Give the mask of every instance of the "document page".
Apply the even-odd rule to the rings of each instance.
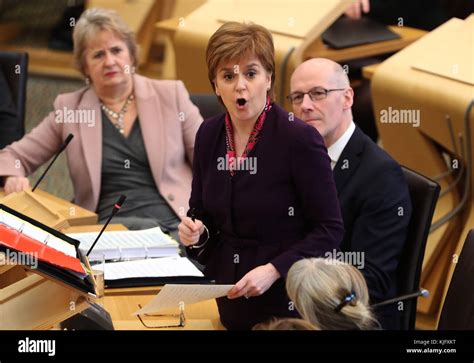
[[[191,261],[185,257],[168,257],[139,260],[111,263],[106,263],[104,271],[105,276],[105,280],[112,280],[130,278],[159,277],[188,276],[203,277],[202,272],[193,265]]]
[[[224,296],[230,291],[233,285],[212,285],[184,284],[166,284],[161,290],[152,300],[141,309],[134,313],[134,315],[139,315],[147,313],[153,313],[161,310],[175,307],[178,308],[180,303],[191,304]]]

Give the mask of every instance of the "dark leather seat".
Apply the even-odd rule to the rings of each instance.
[[[0,54],[0,118],[0,149],[17,140],[23,137],[25,133],[25,115],[26,93],[26,87],[28,75],[28,53],[23,53],[7,52],[1,51]]]
[[[225,111],[224,107],[220,104],[216,95],[212,94],[191,94],[190,97],[191,101],[197,106],[201,114],[204,119],[209,118],[213,116],[221,114]]]
[[[473,281],[474,273],[474,229],[471,229],[467,236],[457,262],[443,306],[438,326],[438,330],[474,330],[474,294],[472,289],[474,285]]]
[[[437,183],[426,177],[406,167],[402,167],[403,172],[408,185],[412,206],[412,215],[409,226],[407,237],[398,268],[398,291],[399,295],[409,294],[419,290],[419,286],[423,259],[427,240],[435,208],[440,191],[440,187]],[[404,301],[404,308],[401,314],[401,323],[400,328],[403,330],[413,330],[415,326],[417,298]]]

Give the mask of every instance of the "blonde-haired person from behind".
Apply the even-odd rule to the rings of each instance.
[[[320,330],[308,321],[302,319],[294,318],[284,318],[280,319],[272,319],[269,321],[256,324],[251,330],[282,330],[286,331],[295,330]]]
[[[288,295],[303,318],[323,330],[363,330],[380,329],[379,324],[372,314],[368,304],[369,298],[367,285],[362,274],[354,266],[330,259],[318,258],[298,260],[290,269],[287,276],[286,285]]]

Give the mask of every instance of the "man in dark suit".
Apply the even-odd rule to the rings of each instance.
[[[331,161],[345,228],[345,235],[340,247],[344,253],[334,257],[342,256],[348,263],[357,264],[366,278],[372,304],[397,296],[396,273],[400,256],[406,239],[411,213],[411,204],[408,189],[401,168],[392,158],[365,135],[354,123],[352,116],[353,92],[346,74],[340,65],[327,59],[311,59],[297,67],[291,78],[291,93],[289,98],[296,116],[316,128],[324,138]],[[400,323],[398,306],[394,304],[376,312],[379,321],[384,329],[398,329]]]
[[[10,89],[4,75],[1,66],[0,69],[0,149],[2,149],[6,146],[22,137],[22,134],[17,125],[17,117],[15,107],[11,97]]]

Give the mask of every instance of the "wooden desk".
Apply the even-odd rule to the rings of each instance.
[[[453,173],[439,180],[443,191],[447,192],[438,199],[433,222],[439,221],[442,216],[452,217],[429,237],[426,248],[420,285],[430,290],[430,296],[426,299],[420,299],[417,306],[418,314],[417,327],[435,329],[455,264],[453,258],[461,249],[467,234],[474,224],[474,201],[472,191],[474,187],[473,171],[468,168],[469,162],[468,154],[474,155],[474,144],[466,142],[473,139],[465,123],[465,114],[474,94],[473,51],[474,15],[464,20],[452,18],[409,47],[389,58],[379,65],[372,77],[371,84],[374,112],[380,137],[386,150],[400,163],[430,177],[438,176],[452,169]],[[398,124],[386,119],[382,123],[382,115],[394,110],[397,114],[401,110],[412,114],[417,113],[419,117],[419,124],[415,127],[408,122]],[[465,168],[459,183],[454,183],[462,165]],[[457,162],[448,165],[446,155]],[[474,110],[470,109],[470,119],[474,118]]]
[[[131,314],[138,310],[138,304],[145,305],[157,294],[161,287],[156,286],[154,287],[146,287],[119,289],[106,289],[105,292],[104,304],[106,309],[110,313],[115,329],[120,330],[150,330],[141,324],[137,317]],[[190,305],[185,307],[186,324],[184,328],[175,328],[178,330],[220,330],[224,329],[220,321],[216,303],[214,299],[204,302]],[[99,231],[103,225],[92,225],[72,226],[62,231],[65,233],[92,232]],[[34,192],[41,195],[49,202],[62,206],[68,206],[72,204],[60,198],[53,196],[48,193],[38,190]],[[166,318],[144,317],[152,325],[171,325],[176,324],[176,320]],[[120,224],[112,224],[108,226],[108,230],[127,230],[127,228]],[[83,211],[86,216],[92,212],[77,207],[79,216]],[[3,190],[0,190],[0,199],[4,194]],[[164,313],[176,313],[172,310]]]
[[[154,35],[154,24],[161,19],[165,19],[169,17],[175,4],[174,0],[86,0],[86,8],[96,7],[114,9],[136,35],[137,43],[140,49],[140,65],[146,64],[149,59],[149,55]],[[75,79],[83,79],[82,74],[74,67],[73,55],[72,51],[64,51],[35,46],[36,45],[18,46],[15,44],[14,40],[25,28],[24,24],[14,23],[8,23],[4,24],[0,24],[0,49],[9,51],[20,52],[28,52],[29,56],[29,73],[48,76],[65,77]]]
[[[305,60],[316,57],[321,57],[331,59],[337,62],[353,59],[362,58],[399,51],[425,35],[427,31],[407,27],[389,26],[389,29],[398,34],[401,38],[392,40],[368,44],[341,49],[334,49],[327,47],[319,38],[304,51],[303,56]]]
[[[84,225],[82,226],[72,226],[62,230],[62,233],[68,234],[71,233],[80,233],[95,232],[99,232],[103,226],[104,225]],[[124,225],[120,224],[109,224],[106,229],[106,231],[124,231],[128,230]]]
[[[105,289],[104,307],[110,313],[114,326],[116,330],[164,330],[162,329],[150,329],[143,326],[138,317],[132,314],[138,310],[138,304],[145,305],[161,290],[160,286],[152,287],[123,288],[109,289]],[[221,324],[215,299],[202,302],[186,306],[185,311],[186,323],[184,328],[173,328],[173,330],[225,330],[224,326]],[[173,325],[177,323],[177,319],[165,317],[142,317],[150,326],[163,325]],[[101,225],[92,225],[90,226],[70,227],[65,233],[88,232],[100,231]],[[108,226],[108,230],[126,230],[125,226],[118,224]],[[171,309],[163,313],[170,314],[176,314],[178,309]]]
[[[114,326],[116,330],[164,330],[162,329],[150,329],[143,326],[138,317],[132,314],[139,309],[139,303],[143,306],[149,302],[159,291],[161,287],[143,287],[141,288],[113,289],[106,289],[105,293],[104,306],[106,310],[110,313]],[[173,330],[225,330],[220,321],[216,303],[214,299],[202,302],[185,306],[185,311],[186,323],[184,328],[169,328]],[[150,326],[163,325],[172,325],[177,324],[177,319],[170,317],[157,317],[148,316],[142,317]],[[174,314],[178,313],[178,308],[165,311],[163,313],[170,314]]]
[[[381,54],[392,53],[402,49],[419,39],[429,32],[423,30],[407,27],[389,26],[388,28],[399,35],[399,39],[390,40],[341,49],[333,49],[324,44],[320,39],[316,39],[303,53],[304,60],[316,57],[328,58],[337,61],[361,58],[379,55]],[[179,28],[183,22],[183,18],[172,18],[158,22],[155,26],[158,32],[162,32],[165,35],[172,37]]]
[[[54,76],[81,80],[84,78],[80,72],[75,68],[72,52],[63,51],[46,48],[40,48],[32,46],[18,46],[14,44],[0,44],[1,51],[22,52],[28,53],[29,59],[28,70],[29,74],[33,74],[45,76]]]
[[[63,199],[46,192],[39,189],[36,189],[34,193],[40,200],[42,205],[51,211],[53,211],[66,220],[70,226],[92,225],[97,223],[98,219],[97,214]],[[2,204],[2,200],[5,195],[3,188],[0,188],[0,204]]]
[[[337,61],[347,60],[395,52],[405,47],[426,34],[426,31],[405,27],[391,27],[392,30],[400,35],[400,39],[353,47],[339,50],[331,49],[324,45],[319,36],[344,10],[337,8],[329,11],[327,16],[321,19],[311,18],[315,27],[309,31],[305,37],[291,36],[282,32],[273,32],[277,76],[275,86],[276,100],[286,108],[291,109],[284,96],[289,93],[289,83],[292,72],[302,61],[314,57],[324,57]],[[234,14],[228,15],[234,8],[231,2],[226,9],[223,3],[209,1],[184,18],[176,18],[165,20],[156,24],[157,33],[169,37],[173,49],[167,49],[167,59],[175,59],[175,67],[167,66],[175,69],[175,74],[170,74],[171,77],[181,79],[191,93],[212,93],[207,76],[207,67],[205,61],[205,51],[209,38],[222,24],[221,20],[231,18]],[[257,23],[275,26],[274,22],[253,11],[241,8],[240,13],[243,19],[252,20]],[[307,16],[303,13],[294,22],[308,21]],[[287,19],[290,13],[281,9]],[[285,30],[289,31],[289,27],[281,26]],[[278,13],[273,16],[283,16]]]
[[[380,63],[376,64],[373,64],[366,66],[362,68],[362,74],[365,79],[371,80],[377,69],[380,64]]]

